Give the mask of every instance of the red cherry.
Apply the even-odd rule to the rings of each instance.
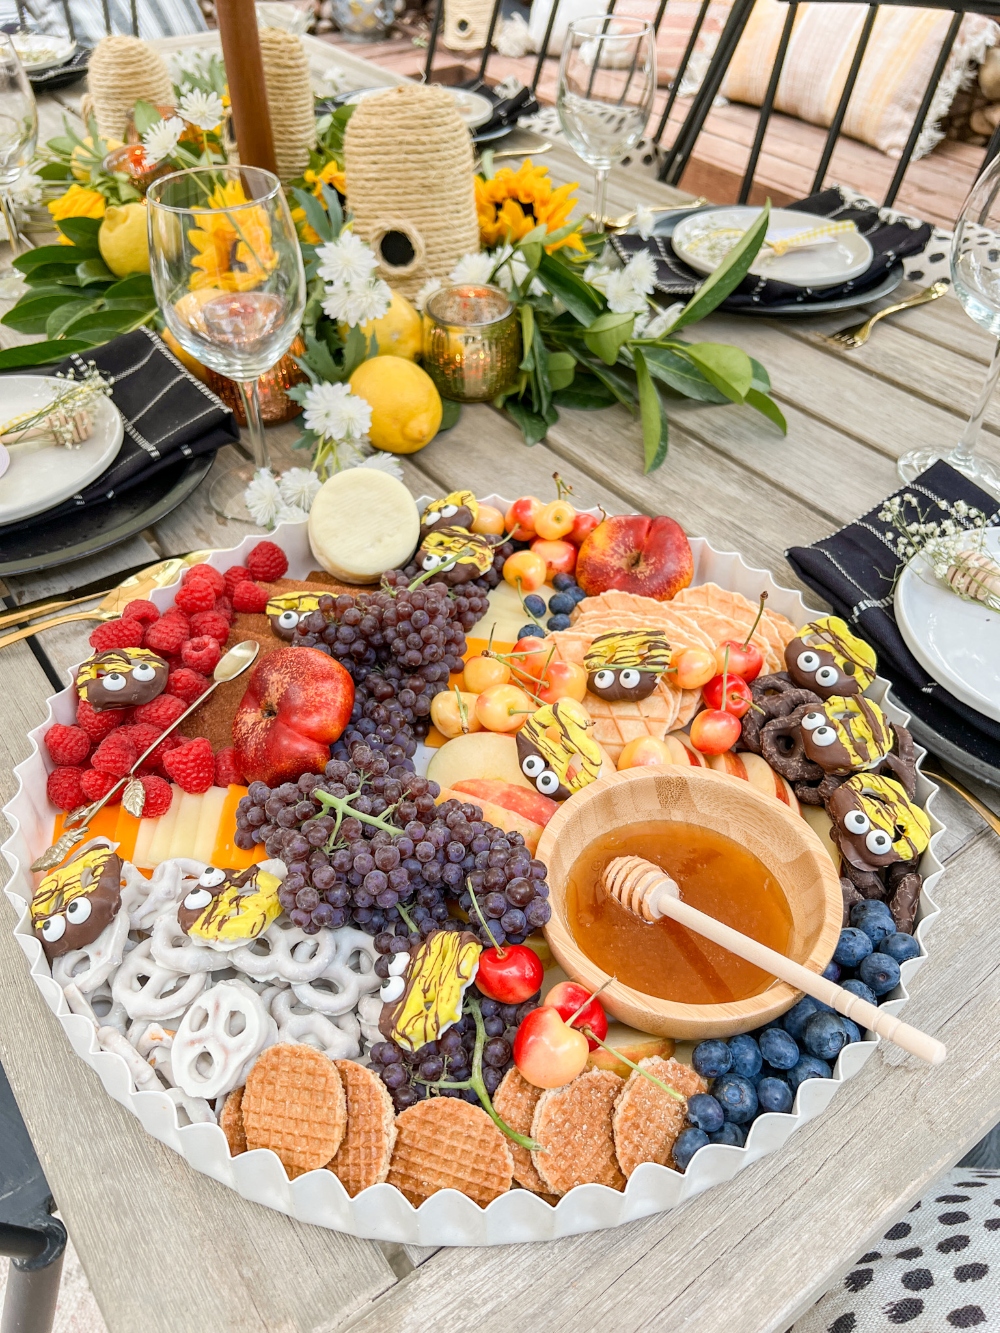
[[[720,754],[732,748],[740,737],[742,728],[739,718],[731,712],[715,709],[707,709],[696,715],[690,726],[690,739],[693,746],[703,754]]]
[[[738,718],[742,718],[752,705],[752,694],[745,680],[730,670],[724,674],[717,675],[703,686],[703,698],[709,709],[716,710],[721,709],[732,714]],[[723,686],[724,680],[726,689],[725,702],[723,702]]]
[[[567,981],[559,983],[551,989],[545,998],[545,1004],[556,1009],[566,1023],[579,1011],[571,1026],[579,1029],[590,1028],[599,1039],[605,1039],[608,1031],[608,1021],[606,1013],[599,1000],[595,998],[586,1003],[592,991],[577,982]],[[589,1050],[598,1049],[599,1042],[588,1038]]]
[[[764,660],[761,650],[753,643],[727,640],[720,644],[715,653],[718,669],[720,673],[727,667],[727,649],[728,651],[728,671],[739,676],[748,683],[757,678],[763,668]]]
[[[476,984],[480,991],[489,998],[504,1004],[520,1004],[538,992],[542,984],[544,969],[538,955],[529,947],[522,945],[506,945],[502,950],[487,948],[480,955]]]
[[[599,524],[601,520],[599,517],[586,513],[577,513],[573,526],[566,538],[578,547],[583,541]]]

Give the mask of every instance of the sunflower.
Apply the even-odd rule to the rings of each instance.
[[[208,208],[193,210],[201,225],[188,231],[188,238],[199,254],[191,263],[196,271],[189,284],[192,290],[209,287],[230,291],[248,291],[259,285],[276,266],[278,258],[271,245],[271,228],[265,209],[261,207],[246,209],[238,208],[248,202],[239,181],[230,181],[217,187],[210,198]],[[231,214],[227,209],[240,209]]]
[[[318,172],[310,168],[304,172],[303,179],[307,187],[313,187],[311,191],[325,209],[326,205],[324,201],[322,189],[323,183],[332,186],[342,198],[346,197],[346,176],[336,159],[331,159]],[[321,238],[307,222],[304,209],[300,207],[292,210],[291,216],[298,230],[301,241],[319,245]]]
[[[533,166],[529,157],[516,172],[509,168],[500,168],[492,178],[475,177],[475,196],[482,246],[491,248],[504,240],[514,244],[539,225],[544,224],[549,232],[560,229],[568,220],[577,200],[571,193],[578,187],[576,182],[554,188],[546,167]],[[550,252],[563,247],[584,251],[580,233],[576,230],[546,249]]]
[[[64,194],[48,203],[47,208],[55,222],[75,217],[103,218],[106,208],[106,200],[99,191],[72,184]],[[67,236],[60,234],[59,244],[73,245]]]

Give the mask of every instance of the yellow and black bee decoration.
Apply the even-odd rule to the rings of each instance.
[[[493,545],[485,536],[477,535],[456,527],[446,527],[430,532],[416,552],[415,562],[419,572],[432,574],[429,582],[443,582],[450,586],[461,584],[483,576],[492,568],[494,557]]]
[[[289,592],[272,596],[266,605],[265,612],[269,619],[272,632],[280,639],[291,642],[300,620],[305,616],[319,609],[319,603],[322,596],[330,594],[307,592]]]
[[[255,939],[280,915],[282,909],[278,897],[281,880],[256,865],[240,872],[207,866],[201,875],[196,886],[187,893],[178,910],[178,924],[185,933],[209,944],[238,942]]]
[[[846,622],[834,615],[818,618],[806,626],[785,647],[785,663],[793,682],[800,688],[810,689],[825,700],[833,696],[850,696],[861,694],[875,679],[878,658],[873,648],[851,632]]]
[[[558,801],[566,799],[592,782],[599,776],[603,760],[601,749],[589,734],[590,718],[583,706],[573,699],[562,699],[554,704],[541,707],[534,712],[516,734],[518,761],[522,772],[542,794]]]
[[[121,906],[121,861],[111,844],[101,843],[81,850],[69,861],[46,874],[33,894],[30,909],[32,926],[49,960],[86,946],[98,938],[115,917]]]
[[[161,694],[166,687],[169,671],[167,662],[151,650],[131,647],[97,653],[85,661],[79,669],[76,682],[79,697],[87,701],[95,711],[136,706],[149,702]]]
[[[587,690],[609,702],[627,701],[637,702],[647,698],[654,692],[661,676],[669,664],[671,647],[662,631],[655,628],[604,633],[596,637],[585,653],[583,665],[588,674]]]
[[[395,973],[390,960],[390,975],[380,992],[384,1004],[379,1019],[379,1031],[387,1038],[411,1053],[439,1038],[462,1018],[463,998],[476,975],[483,946],[470,931],[441,931],[433,932],[414,950],[403,972]],[[406,955],[393,955],[392,959],[397,961]]]
[[[431,502],[424,511],[421,520],[420,537],[422,542],[430,532],[439,530],[444,527],[469,530],[476,519],[479,509],[478,502],[473,492],[466,490],[459,490]]]
[[[829,774],[848,775],[877,768],[891,755],[895,744],[893,727],[879,706],[861,694],[848,697],[834,696],[818,707],[804,714],[800,722],[803,744],[807,757]]]
[[[852,777],[838,787],[828,799],[827,807],[833,826],[831,835],[844,859],[859,870],[868,871],[880,869],[897,862],[916,860],[926,849],[930,840],[930,822],[927,814],[909,798],[900,784],[891,778],[866,774]]]

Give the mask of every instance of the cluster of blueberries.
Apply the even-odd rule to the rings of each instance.
[[[840,1050],[863,1035],[855,1023],[807,995],[777,1021],[751,1034],[740,1034],[728,1040],[710,1039],[697,1044],[691,1060],[696,1071],[711,1082],[711,1092],[690,1097],[687,1109],[688,1124],[672,1146],[673,1161],[682,1172],[699,1149],[710,1142],[742,1147],[751,1122],[761,1113],[790,1113],[798,1086],[808,1078],[830,1078]],[[851,908],[851,925],[842,931],[832,961],[822,974],[874,1005],[890,994],[900,982],[900,963],[919,955],[919,945],[912,935],[898,933],[888,908],[878,900],[864,900]]]
[[[587,596],[571,573],[558,573],[551,579],[556,592],[550,599],[547,607],[544,599],[539,594],[530,594],[524,597],[523,604],[526,611],[535,618],[535,622],[524,626],[519,632],[519,638],[530,637],[545,637],[545,632],[537,622],[549,612],[548,618],[545,622],[548,631],[564,630],[570,628],[570,614],[576,605]]]

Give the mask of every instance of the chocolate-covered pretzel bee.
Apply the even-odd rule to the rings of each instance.
[[[603,758],[599,745],[589,736],[590,719],[583,706],[571,699],[562,699],[554,704],[541,707],[534,712],[516,734],[517,755],[520,769],[542,794],[558,801],[564,800],[599,777]]]
[[[626,701],[638,702],[651,696],[670,660],[671,648],[662,630],[646,629],[602,633],[595,638],[585,653],[583,665],[588,674],[587,690],[608,702]]]
[[[483,576],[492,568],[494,557],[493,544],[485,537],[454,527],[445,527],[430,532],[417,550],[415,562],[421,572],[434,575],[429,581],[445,583],[450,586],[465,583]]]
[[[879,705],[861,695],[848,697],[834,696],[820,706],[805,713],[799,721],[806,756],[828,774],[847,775],[874,769],[883,763],[892,752],[895,742],[893,729]]]
[[[188,891],[177,912],[178,924],[185,933],[210,944],[244,941],[254,939],[270,926],[282,911],[278,896],[281,880],[257,866],[241,871],[206,866],[195,887]]]
[[[826,616],[809,623],[785,647],[785,661],[789,674],[797,687],[812,690],[825,700],[833,696],[851,696],[862,693],[875,679],[877,663],[875,651],[866,643],[851,632],[846,622],[836,616]]]
[[[833,824],[831,834],[844,860],[860,870],[878,870],[894,863],[915,861],[927,848],[930,838],[930,819],[908,796],[900,784],[891,778],[868,774],[859,774],[842,783],[829,797],[826,807]]]
[[[391,955],[389,976],[380,990],[384,1005],[379,1018],[379,1029],[383,1036],[410,1052],[415,1052],[423,1045],[436,1040],[461,1019],[464,994],[477,973],[482,946],[472,932],[434,931],[408,956],[404,954]]]
[[[32,926],[49,960],[90,944],[99,937],[115,917],[121,906],[121,861],[111,844],[103,843],[85,848],[64,864],[46,874],[33,894],[30,909]]]
[[[150,650],[130,647],[99,652],[85,661],[79,669],[76,682],[78,694],[96,711],[136,706],[150,702],[166,689],[169,668],[165,660]]]
[[[430,532],[439,530],[444,527],[469,530],[478,515],[479,505],[474,493],[468,490],[458,490],[428,504],[421,518],[420,538],[421,543]]]
[[[305,616],[319,609],[320,598],[325,594],[321,592],[293,592],[276,594],[268,600],[265,611],[269,619],[272,632],[276,637],[289,642],[293,641],[296,629],[300,620]]]

